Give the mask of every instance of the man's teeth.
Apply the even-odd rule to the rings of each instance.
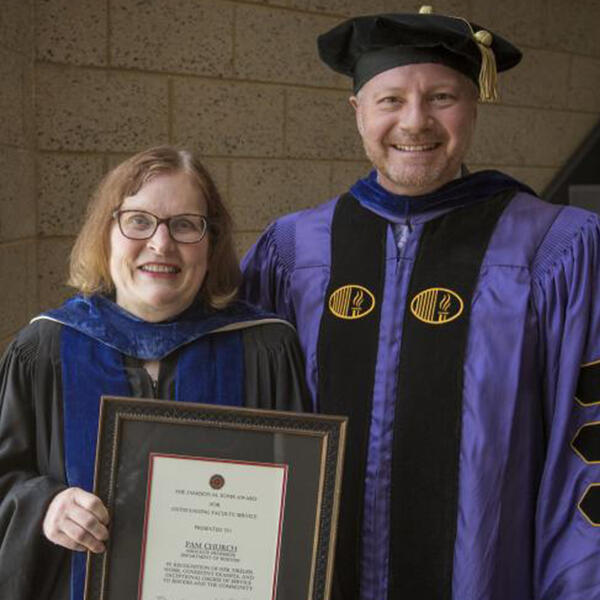
[[[394,144],[393,147],[398,150],[408,152],[417,152],[430,151],[436,148],[437,144],[433,143],[434,144],[430,144],[424,145],[426,144],[416,145],[404,145]]]
[[[139,268],[144,271],[164,273],[177,273],[179,270],[179,268],[173,266],[165,265],[161,265],[155,264],[157,265],[143,265]]]

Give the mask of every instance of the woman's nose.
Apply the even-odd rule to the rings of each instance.
[[[163,222],[159,224],[156,230],[148,242],[149,247],[159,252],[163,252],[174,244],[174,242],[171,237],[167,224]]]

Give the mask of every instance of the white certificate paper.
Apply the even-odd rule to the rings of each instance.
[[[145,520],[138,595],[138,600],[236,600],[273,599],[275,595],[287,476],[287,465],[236,461],[151,453],[150,458]]]

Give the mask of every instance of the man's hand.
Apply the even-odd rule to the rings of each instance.
[[[77,487],[71,487],[61,492],[55,496],[49,505],[43,523],[43,533],[52,542],[71,550],[82,551],[88,550],[95,553],[102,553],[105,549],[104,541],[108,538],[108,531],[107,527],[109,520],[108,511],[98,497]]]

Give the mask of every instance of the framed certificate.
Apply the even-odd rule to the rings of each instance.
[[[128,398],[104,397],[101,405],[94,492],[102,499],[111,514],[110,535],[105,554],[88,554],[85,600],[328,600],[335,542],[346,418]]]

